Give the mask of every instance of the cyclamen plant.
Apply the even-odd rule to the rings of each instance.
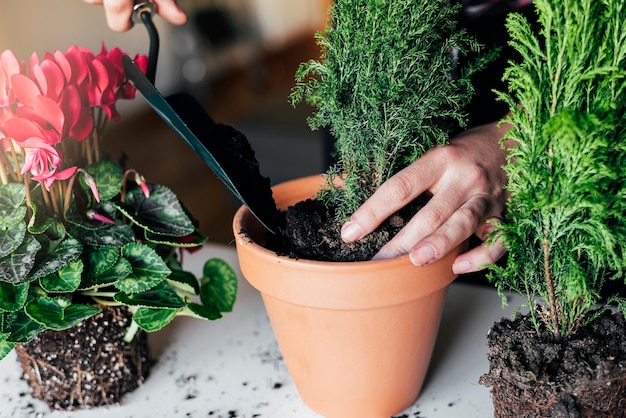
[[[108,50],[103,46],[98,55],[75,45],[64,52],[47,53],[41,61],[34,53],[28,62],[20,61],[10,49],[0,55],[0,360],[17,345],[27,343],[45,329],[59,331],[73,327],[101,310],[101,305],[127,305],[133,313],[133,323],[125,338],[131,339],[139,327],[149,332],[161,329],[179,314],[215,320],[232,309],[237,289],[236,273],[221,259],[207,260],[201,279],[181,268],[180,249],[196,247],[206,241],[197,230],[197,223],[187,213],[173,192],[161,185],[148,184],[138,172],[106,159],[101,145],[106,122],[118,120],[117,100],[134,98],[136,90],[124,75],[121,59],[124,54],[119,48]],[[148,59],[141,54],[134,61],[145,71]]]

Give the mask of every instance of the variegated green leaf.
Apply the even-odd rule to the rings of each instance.
[[[146,292],[131,294],[120,292],[115,295],[115,300],[126,305],[156,308],[169,308],[176,309],[185,307],[185,303],[169,284],[164,281]]]
[[[17,223],[4,229],[0,227],[0,257],[4,257],[17,249],[22,243],[24,239],[26,231],[26,226],[25,222],[21,221]]]
[[[20,311],[9,313],[5,315],[4,332],[10,334],[6,340],[13,343],[23,344],[30,341],[39,333],[45,330],[45,327],[31,319],[22,309]]]
[[[123,176],[123,172],[120,166],[117,164],[108,160],[104,160],[86,167],[86,171],[95,177],[96,182],[101,201],[108,201],[120,193]],[[89,186],[85,182],[83,177],[81,175],[80,180],[81,186],[90,194]]]
[[[45,209],[41,208],[37,202],[33,201],[30,206],[32,211],[32,215],[30,218],[28,225],[28,230],[31,234],[38,235],[44,233],[50,229],[54,229],[53,236],[59,237],[61,232],[64,232],[64,225],[57,219],[46,215]]]
[[[107,285],[111,285],[120,280],[123,279],[132,273],[132,267],[129,261],[122,257],[119,257],[116,264],[96,277],[88,277],[87,275],[83,275],[83,279],[79,288],[81,290],[85,290]]]
[[[24,205],[26,193],[24,185],[20,183],[9,183],[4,185],[0,185],[0,229],[7,228],[21,221],[24,221],[26,214],[26,208]]]
[[[5,311],[14,312],[22,309],[27,300],[29,285],[28,283],[17,285],[7,283],[0,281],[0,311]]]
[[[213,306],[222,312],[231,312],[235,301],[238,287],[238,283],[236,274],[226,261],[214,257],[206,262],[203,269],[203,277],[200,281],[201,285],[200,296],[202,303],[206,306]]]
[[[195,226],[193,222],[187,215],[175,194],[171,190],[164,186],[160,185],[150,185],[150,197],[147,199],[140,188],[133,188],[127,194],[125,204],[121,204],[117,206],[119,210],[125,214],[132,222],[154,234],[168,235],[181,237],[192,234],[195,230]]]
[[[7,341],[7,337],[11,334],[0,334],[0,360],[1,360],[9,354],[17,345],[16,343],[11,342]]]
[[[26,305],[25,311],[31,319],[48,329],[59,331],[71,328],[77,325],[87,318],[88,318],[98,313],[102,310],[96,306],[79,304],[72,304],[67,298],[60,298],[40,297],[33,300]]]
[[[172,286],[183,291],[188,294],[197,295],[200,293],[200,285],[198,279],[192,273],[172,268],[171,267],[172,273],[169,275],[168,280]]]
[[[22,244],[12,253],[4,257],[0,258],[0,281],[15,284],[19,284],[27,282],[30,278],[28,276],[34,266],[37,253],[42,247],[35,238],[27,234]]]
[[[75,223],[71,223],[68,228],[71,235],[87,245],[100,246],[116,246],[120,247],[126,244],[131,243],[136,241],[134,231],[130,225],[98,225],[98,227],[88,227],[84,224]]]
[[[120,256],[120,248],[113,246],[97,246],[87,245],[84,249],[82,258],[85,264],[85,270],[86,276],[90,279],[94,279],[102,275],[106,271],[112,268],[117,262]]]
[[[186,308],[199,318],[211,320],[216,320],[222,317],[221,313],[216,307],[212,306],[201,305],[196,303],[189,303]]]
[[[206,242],[207,238],[203,236],[197,231],[192,234],[182,237],[169,235],[157,234],[148,230],[144,230],[144,236],[147,241],[156,244],[161,244],[184,248],[188,248],[200,246]]]
[[[79,241],[73,238],[68,238],[64,240],[57,246],[52,254],[47,254],[42,260],[38,262],[29,275],[29,279],[38,279],[58,271],[80,257],[83,247]]]
[[[161,329],[167,325],[176,317],[178,310],[176,309],[163,309],[143,308],[139,308],[133,316],[133,320],[138,324],[140,328],[147,332],[154,332]]]
[[[145,245],[139,244],[127,244],[122,249],[122,256],[130,262],[133,271],[123,279],[115,283],[116,288],[125,293],[140,293],[149,290],[157,285],[165,279],[171,272],[162,259],[153,249]]]
[[[60,269],[58,272],[52,273],[44,277],[39,280],[40,285],[46,292],[53,293],[70,293],[75,291],[80,286],[83,269],[83,262],[79,259]]]

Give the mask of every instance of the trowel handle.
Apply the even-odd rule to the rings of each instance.
[[[156,66],[158,61],[159,43],[159,36],[156,28],[152,20],[152,18],[157,12],[156,6],[150,1],[135,3],[131,20],[135,23],[143,23],[148,31],[150,42],[150,46],[148,58],[147,77],[153,85],[155,84]]]

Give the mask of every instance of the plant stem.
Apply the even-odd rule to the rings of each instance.
[[[547,238],[547,230],[544,229],[543,249],[544,267],[544,278],[548,294],[548,299],[550,314],[551,325],[553,329],[554,338],[556,342],[561,342],[561,335],[559,329],[559,321],[555,295],[553,279],[551,274],[550,265],[550,261],[549,244]]]
[[[25,173],[25,175],[23,176],[25,188],[25,199],[27,207],[27,211],[28,209],[29,213],[32,209],[31,204],[30,173]]]
[[[64,215],[69,208],[71,201],[72,194],[74,183],[78,174],[78,170],[68,181],[64,195],[63,202],[63,212],[62,214],[64,219]]]

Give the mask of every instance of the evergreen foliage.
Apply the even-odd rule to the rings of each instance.
[[[462,54],[479,51],[480,47],[468,34],[457,27],[458,6],[447,0],[337,0],[331,7],[329,24],[325,31],[316,35],[321,51],[320,61],[313,60],[302,64],[296,74],[297,84],[292,93],[292,101],[296,103],[304,99],[318,109],[308,121],[312,129],[328,126],[336,139],[337,165],[328,172],[330,193],[322,196],[328,205],[336,206],[338,219],[344,219],[357,209],[383,182],[434,146],[445,144],[451,134],[466,123],[465,108],[473,93],[469,77],[487,61],[487,55],[463,69],[455,68],[454,50]],[[339,190],[332,187],[335,176],[343,176],[346,187]]]
[[[511,290],[524,296],[536,327],[546,326],[558,341],[592,319],[597,305],[618,301],[623,306],[619,298],[602,296],[607,279],[623,279],[626,250],[626,97],[625,93],[626,37],[626,4],[621,0],[533,0],[540,20],[539,32],[535,33],[522,15],[512,14],[507,22],[513,45],[523,58],[519,63],[511,63],[505,75],[510,92],[500,94],[512,110],[510,121],[514,126],[507,135],[519,143],[510,153],[505,169],[509,177],[508,223],[500,225],[495,234],[504,237],[509,253],[506,267],[494,267],[491,276],[500,291]]]

